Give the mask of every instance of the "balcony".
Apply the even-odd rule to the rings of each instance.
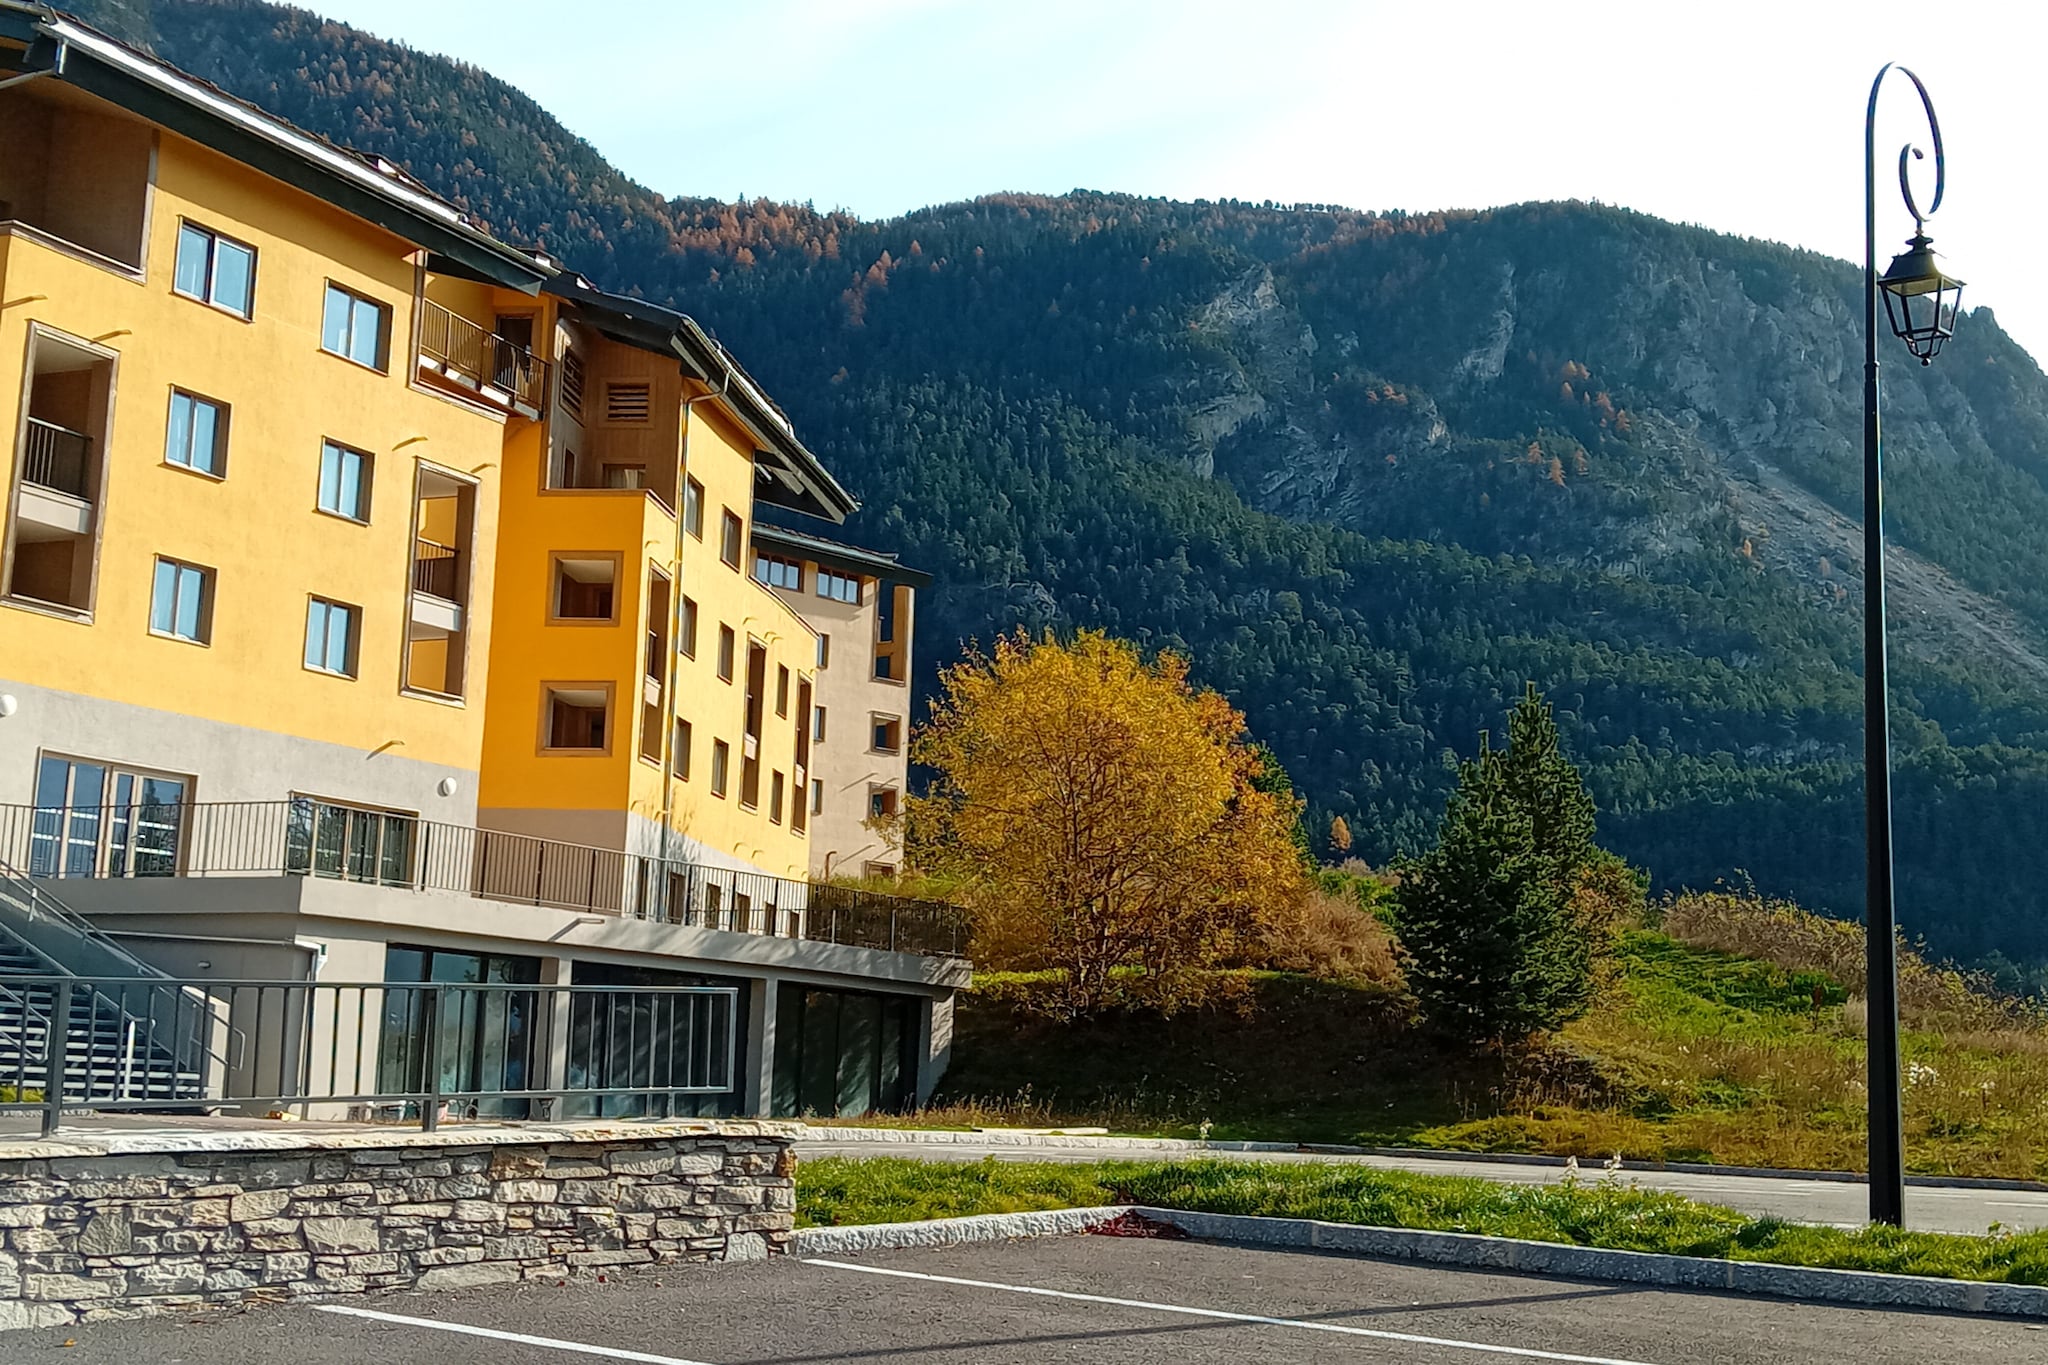
[[[28,417],[23,443],[23,482],[83,500],[89,497],[88,473],[91,467],[91,439],[87,435],[38,418]]]
[[[488,900],[745,934],[788,938],[933,957],[965,957],[968,931],[962,912],[947,904],[422,819],[415,816],[300,798],[279,802],[161,803],[120,807],[0,806],[0,869],[21,868],[34,878],[189,878],[293,876],[360,884],[393,893],[453,893]],[[77,830],[122,829],[147,815],[154,853],[148,861],[66,856]]]
[[[460,552],[454,547],[416,536],[415,542],[413,592],[454,604],[460,604],[459,587]]]
[[[422,376],[529,419],[538,419],[546,401],[548,364],[526,347],[509,340],[431,300],[422,300],[418,342],[418,367]]]

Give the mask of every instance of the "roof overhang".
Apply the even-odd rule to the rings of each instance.
[[[756,547],[805,558],[831,569],[908,585],[921,590],[931,585],[931,574],[903,565],[894,555],[817,537],[766,522],[757,520],[751,533]]]
[[[398,176],[384,173],[339,148],[44,6],[0,0],[0,75],[46,74],[319,198],[428,251],[440,270],[496,285],[535,294],[551,271],[531,256],[471,225],[457,208]]]
[[[573,304],[580,319],[611,340],[675,358],[686,375],[706,386],[755,442],[756,467],[762,478],[755,495],[765,501],[838,524],[858,509],[859,503],[796,436],[790,423],[745,370],[694,319],[675,310],[601,290],[580,276],[565,270],[548,281],[543,290]]]

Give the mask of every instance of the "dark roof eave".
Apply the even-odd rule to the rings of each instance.
[[[479,230],[407,204],[331,167],[321,165],[316,156],[288,144],[290,139],[313,140],[280,120],[251,111],[250,121],[275,125],[270,135],[225,116],[210,103],[234,103],[230,97],[212,95],[180,79],[164,64],[134,53],[131,67],[121,45],[63,16],[10,7],[0,11],[0,35],[27,41],[26,68],[48,70],[58,79],[308,193],[430,251],[474,278],[529,294],[537,293],[548,272],[537,260]]]
[[[700,367],[714,377],[704,381],[718,383],[722,395],[760,445],[787,460],[805,496],[795,501],[771,496],[768,500],[839,524],[859,510],[860,503],[786,426],[780,415],[769,409],[750,377],[746,376],[694,319],[684,316],[681,337],[699,359]]]
[[[921,590],[930,586],[932,578],[929,573],[903,565],[894,555],[816,537],[771,523],[757,521],[753,531],[754,543],[801,553],[816,562],[894,582],[904,583]]]

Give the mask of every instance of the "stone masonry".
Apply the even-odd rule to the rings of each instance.
[[[282,1300],[383,1290],[452,1288],[585,1273],[654,1262],[758,1259],[787,1250],[794,1221],[794,1123],[697,1121],[457,1130],[432,1134],[404,1130],[134,1133],[0,1144],[0,1329],[50,1326],[247,1299]]]

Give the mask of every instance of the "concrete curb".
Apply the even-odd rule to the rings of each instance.
[[[1686,1290],[1746,1294],[1803,1301],[2041,1319],[2048,1319],[2048,1288],[1614,1250],[1459,1233],[1424,1231],[1120,1205],[1094,1208],[853,1227],[798,1229],[790,1251],[799,1258],[911,1247],[955,1246],[1081,1232],[1129,1213],[1177,1227],[1190,1236],[1206,1240],[1537,1275],[1651,1285]]]
[[[1563,1168],[1570,1158],[1545,1155],[1313,1143],[1104,1137],[810,1125],[798,1140],[841,1143],[972,1145],[1114,1150],[1140,1148],[1165,1154],[1218,1154],[1272,1152],[1335,1156],[1365,1156],[1418,1161],[1467,1162]],[[1637,1161],[1623,1163],[1623,1172],[1652,1172],[1864,1184],[1868,1176],[1858,1172]],[[1918,1187],[2048,1192],[2048,1183],[2004,1178],[1908,1176],[1906,1184]]]

